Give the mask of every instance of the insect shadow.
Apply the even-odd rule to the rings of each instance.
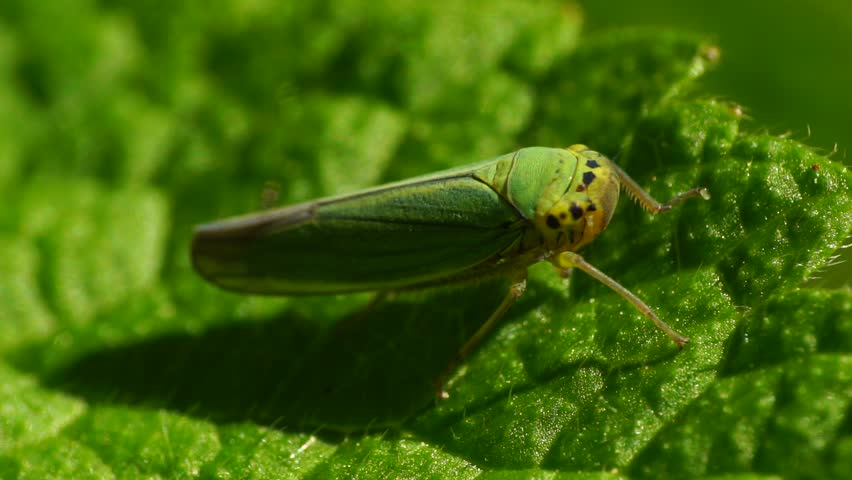
[[[71,392],[95,404],[139,405],[176,410],[196,417],[223,422],[251,421],[284,429],[327,428],[338,431],[359,431],[399,424],[435,400],[434,382],[457,350],[499,303],[505,291],[499,279],[475,285],[404,294],[338,320],[311,318],[311,309],[295,308],[276,316],[214,328],[198,335],[168,335],[125,346],[108,348],[85,355],[63,369],[46,374],[45,384]],[[507,315],[506,322],[525,310],[523,301]]]

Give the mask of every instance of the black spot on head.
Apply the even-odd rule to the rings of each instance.
[[[596,211],[597,209],[595,204],[591,203],[590,203],[586,210],[589,211]]]
[[[563,211],[564,212],[560,212],[559,217],[561,220],[565,220],[567,218],[567,214]]]
[[[582,192],[586,190],[586,185],[584,184],[580,184],[576,189],[577,192]]]
[[[582,217],[584,212],[582,208],[574,202],[569,209],[571,213],[574,220],[577,220]]]
[[[547,226],[552,229],[558,229],[561,227],[561,223],[559,221],[553,214],[547,216],[546,221]]]
[[[589,185],[596,177],[596,175],[592,172],[585,172],[583,175],[583,182],[585,185]]]
[[[586,165],[587,166],[591,168],[596,168],[600,166],[600,164],[595,160],[587,160]]]

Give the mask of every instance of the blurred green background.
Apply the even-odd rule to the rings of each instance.
[[[852,143],[852,21],[852,3],[844,0],[822,0],[807,2],[784,0],[725,0],[698,2],[681,2],[673,0],[652,0],[637,2],[618,0],[593,0],[582,2],[586,17],[586,31],[596,31],[627,26],[644,26],[656,28],[672,28],[702,33],[715,40],[722,50],[721,66],[708,74],[703,80],[706,92],[741,103],[756,125],[768,128],[770,133],[779,134],[787,132],[804,143],[831,151],[837,144],[838,152],[833,158],[849,164],[848,151]]]

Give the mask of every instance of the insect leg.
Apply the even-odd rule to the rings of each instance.
[[[387,300],[393,300],[396,296],[398,292],[391,290],[383,290],[377,292],[373,298],[359,311],[353,315],[347,317],[336,326],[335,331],[340,335],[349,335],[349,332],[362,322],[366,318],[382,303]]]
[[[567,251],[561,253],[554,258],[553,261],[557,268],[565,268],[576,267],[588,274],[595,279],[599,281],[617,293],[630,303],[645,316],[651,320],[657,327],[668,335],[677,345],[680,350],[685,344],[689,342],[689,338],[685,337],[674,330],[656,316],[652,310],[640,299],[631,292],[614,280],[590,264],[581,256],[573,252]]]
[[[684,192],[680,193],[665,203],[661,204],[640,186],[619,167],[613,163],[611,163],[619,177],[621,185],[627,192],[629,196],[639,203],[645,210],[653,214],[665,212],[671,210],[672,206],[691,198],[696,198],[700,197],[706,200],[710,198],[709,191],[703,187],[696,187]]]
[[[460,363],[474,350],[496,325],[506,312],[524,292],[526,288],[526,270],[524,270],[523,275],[515,280],[499,306],[486,321],[461,348],[435,382],[435,389],[439,399],[444,399],[449,398],[449,394],[443,389],[445,381]]]
[[[393,300],[396,296],[398,292],[391,290],[383,290],[376,293],[369,303],[364,307],[362,315],[366,315],[370,313],[381,303],[387,300]]]

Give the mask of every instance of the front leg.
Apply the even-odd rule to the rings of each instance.
[[[550,261],[558,268],[565,269],[576,267],[588,274],[595,279],[607,286],[633,305],[641,313],[652,321],[656,326],[670,337],[680,349],[691,340],[674,330],[661,320],[657,316],[648,305],[631,292],[614,280],[590,264],[581,256],[574,252],[567,251],[559,254]]]

